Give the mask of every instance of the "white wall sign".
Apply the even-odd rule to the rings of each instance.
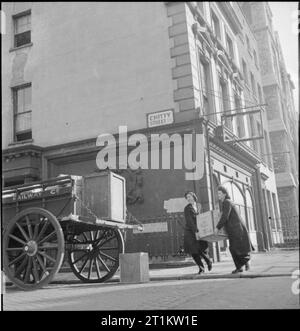
[[[152,113],[147,114],[147,125],[149,128],[154,127],[170,124],[174,123],[174,113],[173,109],[168,110]]]

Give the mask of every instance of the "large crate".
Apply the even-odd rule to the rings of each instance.
[[[99,219],[116,221],[117,222],[125,222],[126,216],[126,201],[125,178],[110,171],[105,171],[100,173],[84,176],[82,179],[82,197],[84,205],[88,207]],[[86,216],[91,216],[86,208],[83,207],[81,211],[81,215]]]
[[[197,215],[197,227],[199,231],[199,237],[203,240],[210,242],[222,241],[223,240],[227,239],[227,235],[223,227],[218,234],[214,233],[217,224],[219,220],[219,211],[217,210],[210,211],[212,210]]]

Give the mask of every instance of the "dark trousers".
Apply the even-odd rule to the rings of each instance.
[[[197,254],[192,254],[192,256],[195,262],[199,267],[202,270],[204,270],[204,266],[202,260],[203,258],[208,266],[209,265],[212,263],[210,259],[207,251],[205,250],[206,251],[202,251]]]
[[[249,262],[250,258],[250,254],[246,254],[242,255],[236,254],[236,252],[232,249],[229,247],[230,252],[232,256],[234,263],[236,267],[236,269],[240,269],[242,267],[248,262]]]

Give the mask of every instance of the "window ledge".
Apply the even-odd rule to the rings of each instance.
[[[26,47],[30,47],[34,44],[32,42],[18,47],[13,47],[9,49],[9,52],[12,52]]]
[[[16,142],[13,142],[7,145],[10,147],[11,146],[17,146],[24,145],[30,143],[31,143],[35,140],[31,139],[29,139],[25,140]]]

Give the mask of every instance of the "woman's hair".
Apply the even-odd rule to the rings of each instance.
[[[195,193],[191,191],[189,191],[185,193],[184,197],[187,198],[188,193],[189,194],[193,196],[195,202],[196,201],[197,203],[198,199]]]
[[[230,197],[227,190],[224,186],[218,186],[218,191],[221,191],[224,195],[225,193],[225,199],[230,199]]]

